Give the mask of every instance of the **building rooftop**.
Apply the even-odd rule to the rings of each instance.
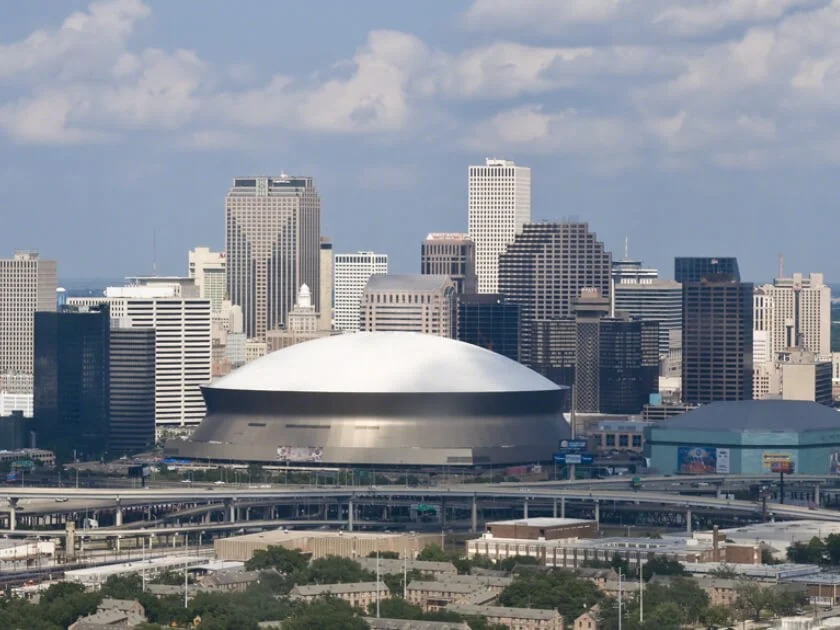
[[[565,518],[539,517],[515,519],[508,520],[487,522],[486,526],[509,525],[514,525],[524,527],[537,527],[541,528],[558,527],[587,524],[592,523],[592,521],[587,519]]]
[[[840,413],[824,405],[807,401],[779,400],[747,400],[743,401],[716,402],[688,411],[657,426],[656,431],[675,429],[732,431],[749,430],[784,431],[798,432],[835,429],[840,429]]]
[[[723,569],[730,570],[743,577],[768,580],[772,581],[800,576],[819,574],[822,569],[817,565],[786,563],[773,565],[728,563],[689,563],[683,565],[687,572],[694,574],[704,574]]]
[[[455,241],[462,242],[471,240],[467,233],[443,233],[439,232],[437,233],[429,233],[425,240],[428,241]]]
[[[435,581],[429,581],[413,580],[408,585],[407,590],[411,591],[415,591],[439,593],[471,594],[483,585],[479,584],[467,584],[445,580]]]
[[[378,561],[380,572],[384,574],[393,573],[402,573],[405,566],[408,571],[415,570],[422,572],[439,573],[457,574],[457,569],[451,562],[439,562],[414,560],[392,559],[380,558]],[[372,571],[376,570],[377,562],[377,558],[361,558],[357,561],[364,568]]]
[[[517,608],[494,606],[483,606],[464,604],[453,604],[446,607],[448,611],[464,615],[491,617],[498,617],[515,619],[548,620],[554,619],[559,613],[555,610],[550,610],[526,608]]]
[[[301,343],[266,355],[213,382],[208,388],[256,391],[281,391],[359,393],[463,393],[559,390],[559,386],[519,363],[489,350],[467,343],[427,334],[404,332],[360,332],[352,334],[335,335]],[[328,369],[343,366],[349,369]]]
[[[374,618],[364,618],[372,630],[470,630],[470,628],[465,622],[433,621],[426,621],[402,619]]]
[[[377,582],[359,582],[357,583],[328,584],[298,585],[293,588],[291,592],[291,596],[308,597],[316,597],[322,595],[331,595],[358,593],[369,593],[377,591]],[[389,592],[387,585],[383,582],[378,582],[378,589],[385,597]]]
[[[385,292],[398,291],[419,292],[426,291],[431,292],[441,290],[452,282],[450,276],[435,274],[374,274],[369,279],[365,288],[365,292]]]

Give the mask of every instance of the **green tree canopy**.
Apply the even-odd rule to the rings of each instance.
[[[246,569],[250,571],[273,568],[283,573],[290,574],[305,568],[308,564],[309,560],[308,556],[299,550],[290,550],[280,546],[270,546],[265,550],[259,550],[255,551],[252,557],[245,564]]]
[[[283,622],[283,630],[364,630],[370,627],[366,621],[358,615],[356,611],[349,604],[334,598],[325,598],[316,601],[309,605],[298,610],[288,619]]]

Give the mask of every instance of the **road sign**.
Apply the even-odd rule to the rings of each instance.
[[[592,464],[594,460],[594,456],[589,453],[566,453],[563,452],[559,453],[554,453],[554,459],[555,463],[564,464]]]

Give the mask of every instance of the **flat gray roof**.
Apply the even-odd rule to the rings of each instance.
[[[674,429],[705,430],[757,430],[801,432],[808,431],[840,429],[840,413],[829,407],[814,402],[785,400],[751,400],[743,401],[715,402],[684,413],[658,424],[654,430],[659,431]]]
[[[370,277],[364,291],[435,291],[440,289],[447,284],[452,282],[450,276],[446,275],[422,274],[375,274]]]

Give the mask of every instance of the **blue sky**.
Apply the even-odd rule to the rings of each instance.
[[[760,282],[772,277],[783,252],[787,271],[822,271],[834,281],[840,154],[840,0],[474,0],[470,2],[319,1],[315,2],[102,0],[90,3],[65,0],[0,1],[0,256],[28,247],[58,260],[62,278],[129,275],[151,271],[153,230],[157,229],[158,269],[164,273],[184,273],[188,248],[223,245],[223,197],[234,175],[291,173],[313,175],[322,196],[323,233],[333,237],[337,251],[372,249],[390,254],[392,271],[417,271],[420,241],[427,232],[466,229],[466,167],[488,156],[504,157],[532,167],[534,219],[584,219],[618,256],[628,235],[631,253],[671,275],[673,255],[738,255],[744,276]]]

